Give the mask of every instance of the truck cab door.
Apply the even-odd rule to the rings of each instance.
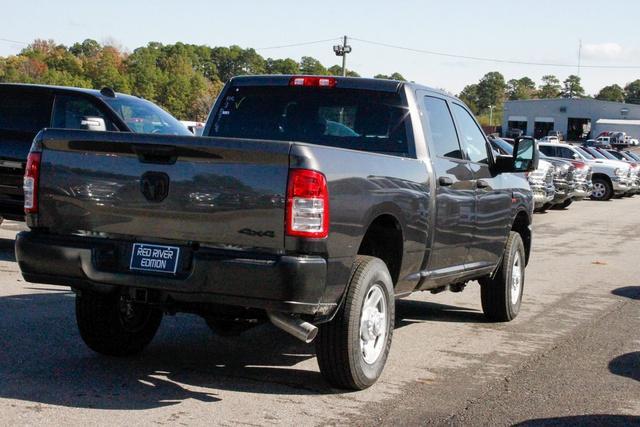
[[[499,261],[504,249],[510,228],[511,212],[513,194],[509,184],[509,174],[500,174],[493,176],[489,168],[488,155],[488,145],[485,135],[469,111],[459,103],[451,103],[461,141],[461,145],[469,161],[469,166],[473,175],[473,185],[475,196],[475,211],[474,225],[467,264],[467,270],[481,269],[495,266]]]
[[[448,101],[436,96],[431,96],[425,92],[419,92],[419,98],[423,108],[423,125],[435,176],[436,186],[435,218],[431,249],[427,270],[436,279],[440,276],[451,276],[464,271],[474,226],[475,192],[473,175],[460,145]]]

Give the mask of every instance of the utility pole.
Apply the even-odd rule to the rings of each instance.
[[[578,60],[578,74],[577,72],[578,77],[580,77],[581,67],[581,55],[582,45],[582,41],[583,40],[579,39],[579,43]]]
[[[490,125],[492,128],[493,124],[493,109],[496,107],[493,105],[489,105],[488,107],[490,110]]]
[[[342,76],[346,76],[346,57],[349,52],[350,54],[352,50],[351,46],[347,45],[347,37],[346,34],[343,38],[343,45],[334,45],[333,50],[336,56],[342,56]]]

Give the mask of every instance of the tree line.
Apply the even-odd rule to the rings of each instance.
[[[325,67],[319,60],[306,55],[298,61],[290,58],[281,59],[264,58],[253,49],[236,46],[216,47],[178,43],[168,45],[152,42],[129,53],[118,47],[88,39],[68,47],[50,40],[36,40],[15,56],[0,57],[0,82],[13,82],[45,84],[91,88],[111,87],[117,91],[142,97],[158,104],[180,119],[204,120],[225,81],[236,75],[259,74],[294,74],[341,75],[341,66]],[[378,78],[405,79],[398,72],[389,76],[377,74]],[[354,70],[347,70],[347,76],[359,76]]]
[[[545,99],[554,98],[591,98],[582,86],[580,77],[576,75],[570,75],[562,81],[554,75],[546,75],[541,78],[541,83],[537,85],[534,80],[526,76],[516,79],[507,80],[500,72],[489,72],[482,77],[478,83],[466,85],[458,96],[479,116],[483,124],[488,124],[488,111],[495,109],[493,124],[500,123],[500,117],[503,110],[503,105],[506,100]],[[627,84],[624,88],[617,84],[608,85],[602,88],[593,98],[606,101],[621,102],[640,104],[640,78]]]
[[[157,42],[152,42],[129,53],[111,43],[101,44],[91,38],[69,46],[56,43],[52,40],[36,40],[16,55],[0,58],[0,82],[22,82],[93,88],[108,86],[118,91],[142,97],[158,104],[180,119],[203,120],[224,83],[234,75],[261,74],[294,74],[341,75],[340,65],[327,67],[314,57],[304,56],[298,61],[291,58],[264,58],[253,49],[236,46],[216,47],[179,43],[165,45]],[[498,72],[489,72],[477,83],[466,86],[459,95],[481,119],[492,105],[498,118],[506,99],[524,99],[586,96],[579,77],[572,74],[562,82],[554,75],[544,76],[539,86],[529,77],[507,80]],[[621,102],[640,103],[640,78],[624,87],[614,84],[603,88],[594,98]],[[378,74],[374,78],[388,78],[405,81],[404,77],[396,72],[390,75]],[[347,75],[357,77],[359,73],[347,69]]]

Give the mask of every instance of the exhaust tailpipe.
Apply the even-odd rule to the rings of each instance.
[[[294,317],[278,312],[274,312],[268,311],[267,314],[270,320],[275,326],[288,333],[300,340],[306,343],[312,342],[318,333],[318,328],[310,323]]]

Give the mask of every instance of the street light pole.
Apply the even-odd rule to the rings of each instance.
[[[350,54],[352,50],[351,46],[347,45],[347,37],[346,34],[343,38],[343,45],[334,45],[333,50],[336,56],[342,56],[342,76],[346,76],[346,57],[349,52]]]

